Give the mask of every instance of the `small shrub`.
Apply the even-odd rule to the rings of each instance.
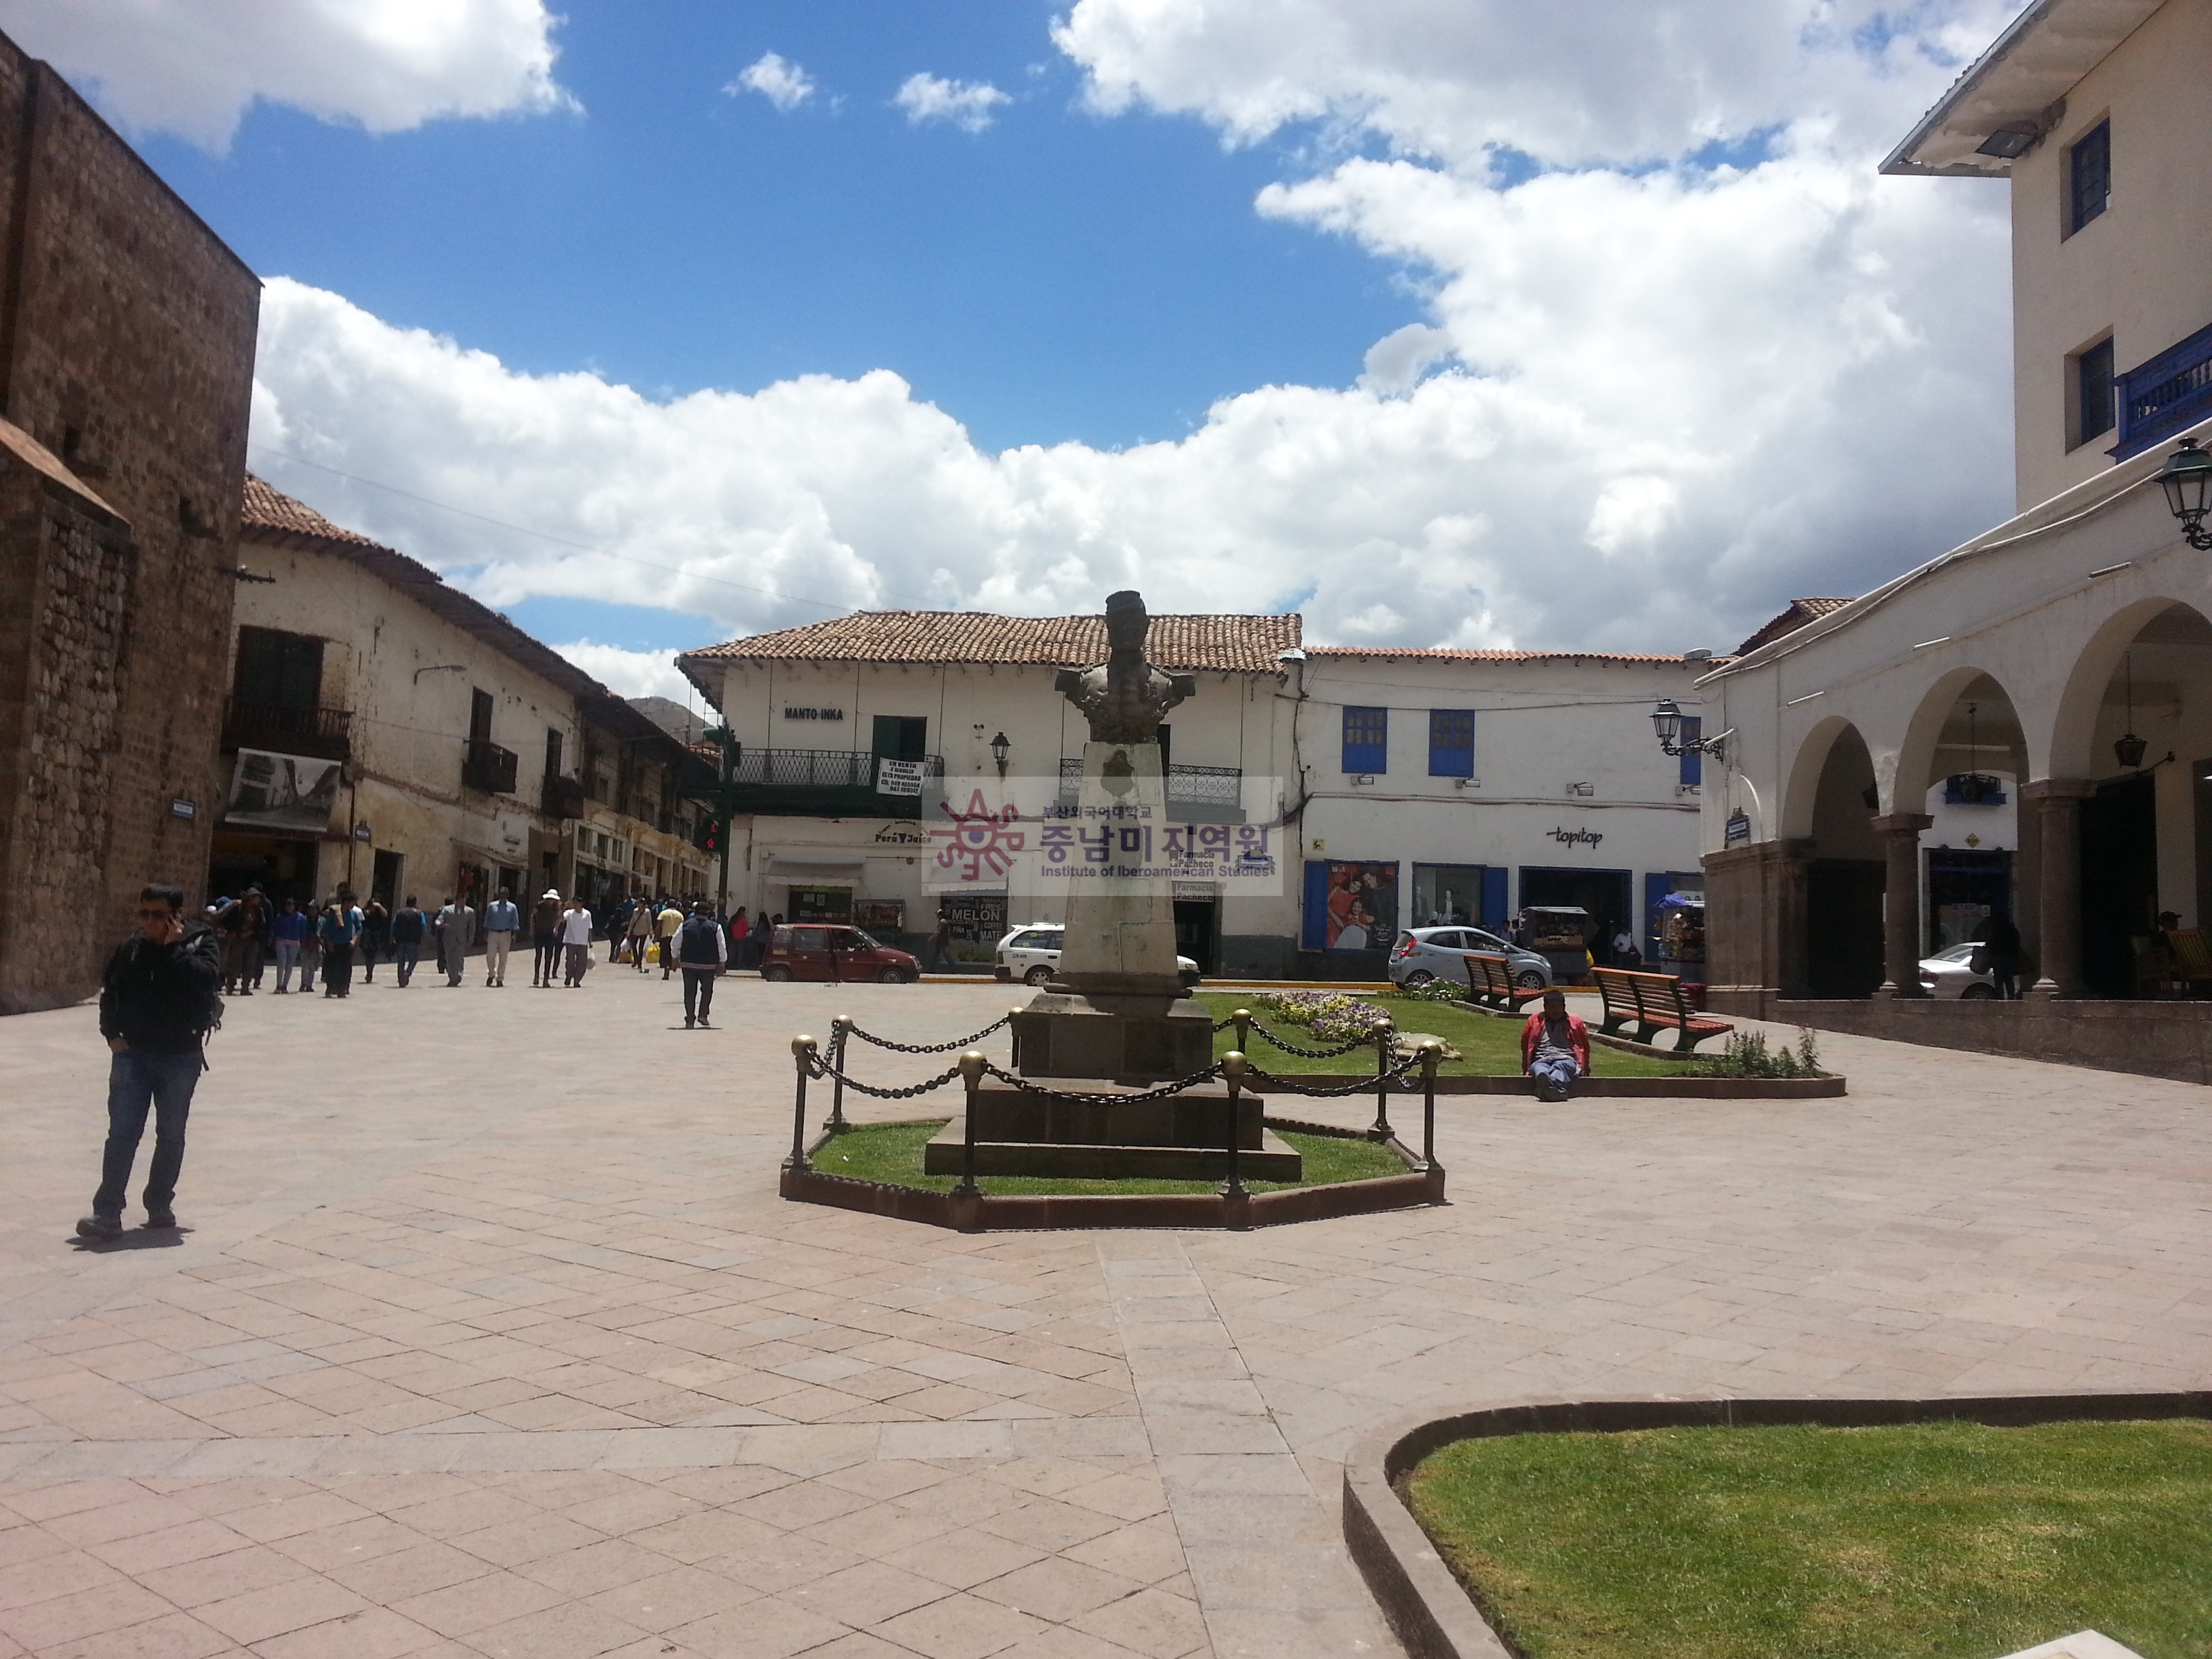
[[[1765,1033],[1738,1031],[1729,1036],[1721,1053],[1693,1063],[1689,1075],[1721,1078],[1815,1078],[1827,1075],[1820,1066],[1816,1034],[1808,1027],[1801,1027],[1796,1045],[1770,1050]]]
[[[1260,993],[1254,1000],[1255,1011],[1263,1018],[1304,1027],[1319,1039],[1339,1043],[1369,1037],[1377,1019],[1395,1024],[1387,1010],[1345,993],[1267,991]]]
[[[1469,994],[1469,987],[1451,981],[1437,978],[1419,984],[1402,986],[1389,994],[1395,999],[1412,1002],[1450,1003],[1464,1000]]]

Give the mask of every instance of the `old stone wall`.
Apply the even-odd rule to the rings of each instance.
[[[0,764],[11,786],[0,794],[0,1012],[58,1005],[91,991],[106,945],[126,933],[137,887],[151,878],[179,882],[197,902],[221,790],[216,750],[228,670],[228,639],[258,294],[257,278],[59,76],[0,36],[0,415],[43,445],[72,478],[123,521],[101,526],[94,512],[58,506],[53,482],[9,465],[0,532],[0,578],[12,648],[0,654]],[[172,801],[191,802],[193,817],[173,816]]]

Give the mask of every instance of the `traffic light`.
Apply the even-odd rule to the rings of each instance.
[[[720,817],[709,817],[702,820],[700,830],[698,844],[702,850],[710,854],[718,853],[721,848],[724,826]]]

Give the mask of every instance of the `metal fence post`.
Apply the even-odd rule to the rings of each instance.
[[[1233,1011],[1231,1018],[1236,1030],[1235,1049],[1240,1055],[1249,1055],[1250,1047],[1249,1039],[1254,1017],[1250,1010],[1240,1007]]]
[[[975,1175],[975,1137],[980,1086],[988,1061],[981,1051],[971,1049],[961,1056],[957,1066],[964,1082],[966,1096],[962,1178],[952,1190],[953,1196],[971,1199],[981,1197]]]
[[[841,1014],[833,1018],[830,1046],[833,1096],[830,1113],[823,1126],[825,1131],[831,1133],[842,1133],[846,1127],[842,1113],[843,1079],[848,1037],[854,1023],[849,1015]]]
[[[1222,1058],[1220,1069],[1228,1090],[1228,1177],[1218,1191],[1224,1202],[1224,1224],[1231,1230],[1243,1230],[1249,1226],[1249,1195],[1241,1179],[1241,1090],[1249,1063],[1244,1053],[1234,1050]]]
[[[1376,1050],[1376,1120],[1368,1133],[1376,1139],[1385,1140],[1390,1139],[1394,1132],[1388,1118],[1389,1079],[1394,1053],[1395,1027],[1392,1022],[1386,1018],[1376,1021],[1373,1028]]]
[[[793,1173],[805,1173],[808,1167],[805,1148],[807,1084],[819,1046],[812,1035],[802,1035],[793,1037],[791,1046],[795,1062],[796,1085],[793,1145],[791,1152],[783,1167]]]
[[[1442,1052],[1442,1045],[1432,1039],[1419,1044],[1419,1055],[1424,1091],[1423,1163],[1425,1170],[1437,1170],[1435,1155],[1436,1084]]]

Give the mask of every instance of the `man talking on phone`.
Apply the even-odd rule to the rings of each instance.
[[[136,914],[139,931],[117,948],[105,971],[100,1003],[99,1028],[112,1053],[103,1177],[89,1214],[76,1224],[76,1234],[92,1241],[118,1237],[132,1166],[149,1112],[155,1117],[155,1144],[143,1196],[150,1228],[174,1228],[173,1191],[182,1165],[188,1110],[204,1065],[202,1041],[218,1018],[222,963],[215,935],[203,924],[184,916],[184,892],[173,885],[150,884],[142,890]]]

